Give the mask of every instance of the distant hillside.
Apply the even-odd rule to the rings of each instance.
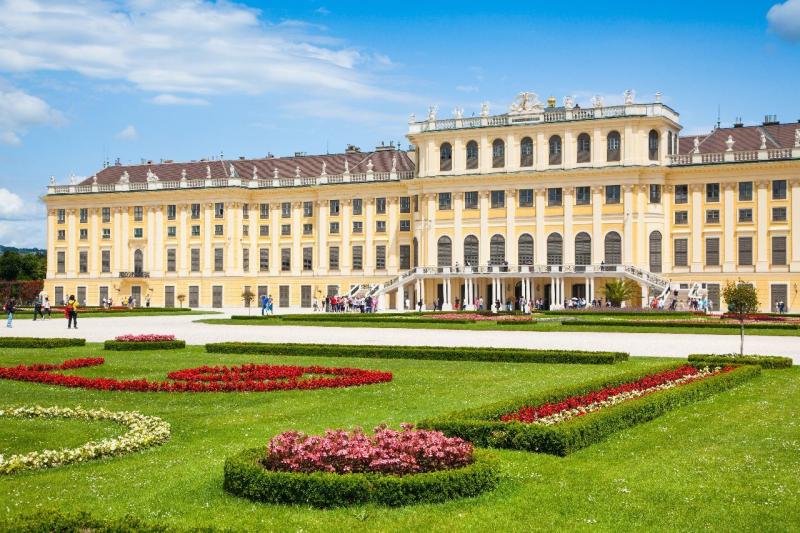
[[[0,245],[0,254],[6,251],[17,252],[21,254],[46,254],[46,250],[42,249],[34,248],[20,248],[8,246]]]

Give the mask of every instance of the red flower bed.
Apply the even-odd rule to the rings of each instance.
[[[464,320],[487,321],[530,321],[531,317],[527,316],[513,315],[496,315],[473,313],[462,313],[454,313],[434,314],[430,316],[433,318],[447,320]]]
[[[124,380],[109,378],[94,378],[59,374],[54,371],[100,366],[104,363],[104,358],[86,358],[68,360],[58,365],[46,364],[21,365],[16,367],[0,367],[0,379],[34,382],[67,387],[114,391],[157,392],[240,392],[253,391],[257,392],[298,389],[339,388],[372,384],[391,381],[393,376],[388,372],[348,368],[281,366],[248,364],[240,366],[205,366],[171,372],[167,375],[172,381],[150,381],[146,379]]]
[[[115,341],[122,342],[156,342],[175,341],[175,335],[143,334],[135,335],[128,334],[115,337]]]
[[[401,431],[392,430],[383,425],[375,428],[373,436],[368,436],[358,427],[352,433],[342,430],[327,430],[324,436],[308,436],[299,432],[286,432],[272,438],[269,443],[266,457],[261,462],[268,470],[306,473],[317,472],[328,472],[341,474],[360,473],[373,473],[402,475],[436,471],[463,467],[473,462],[473,446],[460,438],[448,438],[438,431],[416,430],[409,424],[403,424]]]
[[[754,313],[752,314],[746,314],[742,315],[742,318],[747,321],[765,321],[784,322],[790,320],[790,317],[777,316],[765,314]],[[740,315],[732,313],[726,313],[721,315],[721,319],[740,320]]]

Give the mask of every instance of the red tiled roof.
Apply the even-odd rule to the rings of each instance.
[[[679,154],[690,154],[694,149],[694,142],[695,136],[700,140],[700,153],[715,153],[727,151],[726,141],[730,135],[735,142],[733,151],[744,151],[759,150],[761,146],[761,133],[763,132],[766,138],[766,149],[783,148],[793,148],[795,140],[795,130],[800,128],[800,124],[796,123],[750,126],[734,128],[718,128],[709,133],[691,136],[684,136],[679,138]]]
[[[230,166],[233,165],[236,174],[243,179],[252,179],[255,167],[258,179],[271,179],[277,167],[279,177],[294,177],[299,166],[301,176],[320,176],[324,161],[326,165],[326,173],[332,175],[344,173],[345,161],[348,162],[350,173],[362,173],[367,171],[369,160],[373,163],[372,172],[391,172],[393,156],[396,157],[396,172],[414,171],[414,164],[405,151],[397,150],[381,150],[373,152],[361,152],[338,154],[255,159],[245,160],[223,160],[111,166],[103,169],[96,175],[98,184],[107,184],[118,183],[123,173],[127,172],[130,182],[147,182],[148,171],[155,174],[160,181],[179,181],[185,169],[186,180],[202,179],[206,177],[208,167],[212,178],[230,177]],[[92,177],[83,180],[82,184],[92,184]]]

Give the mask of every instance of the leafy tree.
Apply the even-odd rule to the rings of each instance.
[[[248,315],[250,312],[250,308],[251,302],[255,299],[255,295],[248,286],[243,292],[241,296],[243,300],[245,305],[248,309]]]
[[[23,280],[39,280],[44,279],[46,272],[46,255],[39,253],[21,253],[15,250],[7,249],[0,255],[0,279],[8,281]]]
[[[186,295],[181,293],[177,295],[177,299],[179,302],[181,309],[183,304],[183,303],[186,298]]]
[[[619,307],[622,302],[631,300],[639,291],[638,285],[630,279],[623,280],[612,280],[606,283],[604,287],[604,292],[606,300],[610,302],[612,306]]]
[[[736,282],[727,282],[722,292],[723,297],[728,307],[729,313],[736,315],[740,323],[740,355],[744,355],[744,321],[747,315],[757,312],[759,307],[758,295],[754,285],[740,281]]]

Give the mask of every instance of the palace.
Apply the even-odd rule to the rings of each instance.
[[[352,146],[343,154],[108,166],[80,183],[57,185],[52,179],[46,195],[48,269],[45,290],[56,302],[73,293],[83,305],[99,305],[104,298],[149,298],[152,306],[242,307],[243,293],[272,294],[277,308],[310,307],[312,300],[330,294],[373,295],[384,309],[402,309],[421,300],[428,309],[437,297],[445,310],[460,302],[540,298],[553,308],[563,307],[571,298],[602,298],[602,285],[612,278],[633,279],[641,289],[641,301],[677,290],[681,296],[707,295],[714,311],[724,308],[720,289],[728,279],[755,284],[765,312],[784,301],[788,310],[800,311],[800,123],[781,123],[769,116],[762,125],[717,128],[705,135],[682,137],[679,115],[657,96],[652,103],[637,103],[628,90],[623,105],[605,106],[599,97],[583,109],[567,97],[560,107],[552,97],[542,104],[533,93],[521,93],[506,113],[491,115],[487,105],[471,118],[456,108],[453,118],[439,119],[434,107],[421,122],[411,116],[407,135],[412,149],[384,145],[365,153]]]

